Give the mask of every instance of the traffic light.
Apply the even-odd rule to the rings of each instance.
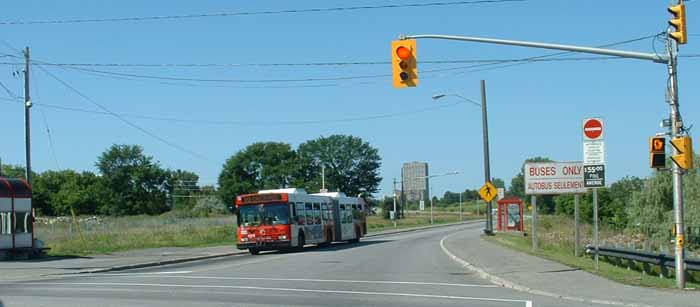
[[[414,87],[418,85],[417,57],[416,40],[410,39],[408,40],[404,40],[392,41],[392,57],[393,79],[393,84],[395,88]]]
[[[671,158],[679,167],[687,170],[693,168],[693,162],[692,141],[689,136],[684,136],[680,137],[677,137],[671,140],[671,144],[678,150],[678,154],[671,157]]]
[[[650,137],[650,164],[651,168],[661,169],[666,167],[666,156],[665,147],[666,141],[665,137]]]
[[[673,19],[669,20],[669,24],[675,27],[675,31],[668,34],[680,44],[687,44],[686,14],[685,5],[682,3],[674,6],[669,7],[668,10],[673,16]]]

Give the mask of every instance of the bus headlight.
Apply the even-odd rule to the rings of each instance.
[[[248,238],[243,237],[242,239],[241,237],[241,242],[248,242]]]
[[[287,240],[287,236],[285,235],[281,235],[277,238],[280,240]]]

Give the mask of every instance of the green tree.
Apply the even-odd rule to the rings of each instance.
[[[308,189],[315,190],[321,188],[321,168],[325,165],[326,188],[332,191],[340,191],[353,196],[362,192],[370,194],[377,192],[381,179],[379,175],[379,169],[381,165],[381,158],[378,154],[378,150],[360,138],[347,135],[333,135],[308,141],[299,146],[298,153],[302,167],[299,174],[298,179],[304,182]]]
[[[492,178],[491,183],[498,188],[505,188],[505,184],[504,180],[500,178],[494,178],[496,177]]]
[[[178,169],[169,171],[168,186],[168,191],[170,195],[172,205],[170,206],[174,209],[179,210],[188,210],[193,208],[197,202],[195,197],[191,197],[201,194],[201,190],[198,184],[199,176],[193,172]]]
[[[38,209],[40,209],[42,214],[51,215],[69,215],[72,209],[78,214],[93,214],[97,213],[101,200],[99,196],[99,191],[100,187],[99,183],[100,177],[90,172],[79,173],[72,170],[63,170],[61,171],[46,171],[35,177],[33,195],[34,206]]]
[[[248,146],[231,157],[226,161],[218,179],[219,187],[219,196],[224,204],[230,204],[236,195],[258,192],[258,190],[290,187],[294,183],[295,175],[299,173],[299,167],[297,156],[289,144],[276,142],[259,142]]]
[[[102,186],[105,193],[100,197],[107,200],[100,209],[101,213],[114,215],[159,214],[168,210],[166,199],[168,187],[167,182],[169,175],[167,171],[160,167],[159,163],[154,161],[153,157],[144,155],[142,147],[135,145],[119,145],[115,144],[100,155],[96,164],[102,176]]]

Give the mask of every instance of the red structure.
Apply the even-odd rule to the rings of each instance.
[[[33,234],[34,218],[32,212],[32,190],[25,180],[0,177],[0,252],[16,252],[22,250],[32,250],[34,241]]]
[[[497,231],[524,231],[524,220],[523,215],[524,211],[523,202],[520,198],[514,197],[507,197],[498,201],[498,218]]]

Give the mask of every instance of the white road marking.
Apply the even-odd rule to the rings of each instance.
[[[152,276],[152,274],[130,273],[115,273],[113,274],[103,274],[88,276],[93,278],[105,276],[123,276],[127,277],[156,278],[163,278],[196,279],[223,280],[250,280],[273,281],[313,282],[346,283],[388,284],[421,285],[447,286],[458,287],[498,288],[501,286],[493,285],[465,284],[447,283],[421,282],[411,281],[407,281],[359,280],[344,280],[322,279],[295,279],[273,278],[251,277],[221,277],[199,276]]]
[[[532,301],[523,300],[494,298],[487,298],[460,296],[434,295],[409,293],[377,292],[336,290],[312,289],[278,288],[270,287],[240,286],[214,285],[190,285],[168,284],[129,283],[82,283],[80,282],[70,283],[31,282],[26,285],[55,285],[64,286],[68,285],[77,286],[126,286],[141,287],[184,288],[201,288],[224,289],[264,290],[271,291],[317,293],[364,295],[387,296],[412,297],[424,298],[445,299],[473,301],[480,301],[520,303],[525,303],[525,307],[532,307]],[[91,290],[85,288],[79,288],[78,290],[82,291]]]

